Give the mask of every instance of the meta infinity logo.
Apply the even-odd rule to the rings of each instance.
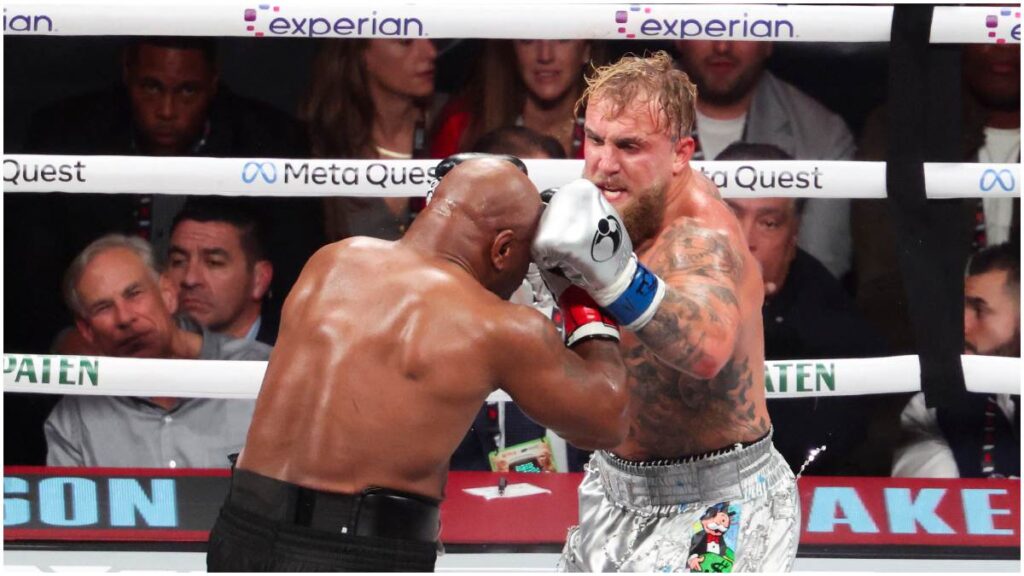
[[[276,182],[277,178],[277,169],[275,164],[271,162],[263,162],[249,161],[244,164],[241,174],[241,178],[244,183],[249,184],[253,183],[258,177],[268,184],[272,184]]]
[[[1013,173],[1007,169],[996,170],[992,169],[986,169],[981,176],[979,184],[981,190],[985,192],[990,191],[997,186],[1004,191],[1011,192],[1014,190],[1016,183]]]

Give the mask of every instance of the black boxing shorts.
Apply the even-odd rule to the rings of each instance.
[[[433,571],[436,560],[440,513],[438,501],[418,495],[387,489],[369,489],[358,494],[343,494],[309,489],[236,468],[233,472],[230,493],[210,534],[207,558],[208,571],[258,572],[265,571],[298,572],[394,572]]]

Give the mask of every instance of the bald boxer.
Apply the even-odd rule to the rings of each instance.
[[[625,435],[628,394],[616,331],[579,289],[569,307],[581,321],[568,327],[570,349],[549,320],[535,310],[506,301],[524,279],[542,206],[537,189],[514,163],[494,158],[468,159],[446,173],[429,202],[402,239],[394,242],[358,237],[325,246],[309,260],[284,305],[278,340],[268,365],[245,446],[234,471],[230,493],[209,539],[209,570],[254,571],[431,571],[435,563],[439,520],[438,504],[443,497],[449,459],[485,398],[500,386],[532,418],[575,444],[592,449],[617,445]]]
[[[628,329],[622,342],[630,383],[629,435],[612,450],[596,452],[580,489],[580,524],[569,536],[559,568],[572,571],[775,571],[791,569],[799,534],[799,506],[793,473],[771,443],[771,424],[765,401],[762,308],[764,295],[761,271],[748,249],[739,224],[713,184],[690,166],[696,88],[663,51],[650,58],[629,57],[594,72],[586,92],[584,181],[560,189],[548,206],[533,250],[539,266],[559,268],[588,291],[602,308]],[[610,256],[601,251],[616,234],[624,247],[622,255]],[[627,234],[614,230],[619,213]]]

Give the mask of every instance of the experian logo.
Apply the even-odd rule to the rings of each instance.
[[[1016,11],[1009,9],[1001,9],[998,14],[987,14],[985,23],[988,37],[998,44],[1003,44],[1007,42],[1008,37],[1020,42],[1020,26],[1021,12],[1018,7]]]
[[[54,32],[53,22],[51,18],[43,14],[26,14],[8,15],[8,10],[5,6],[3,9],[3,32],[14,32],[43,33]]]
[[[652,7],[633,4],[626,10],[616,10],[615,15],[615,22],[618,26],[617,31],[623,38],[652,37],[684,39],[689,38],[730,38],[734,39],[757,38],[786,40],[796,37],[793,23],[785,19],[750,19],[745,12],[741,18],[724,19],[714,18],[662,18],[652,17]]]
[[[305,17],[289,17],[279,16],[280,6],[268,4],[260,4],[253,8],[246,8],[243,13],[243,20],[247,31],[258,37],[267,36],[342,37],[425,37],[423,22],[417,18],[380,17],[375,9],[369,16],[359,17],[325,17],[321,16]]]

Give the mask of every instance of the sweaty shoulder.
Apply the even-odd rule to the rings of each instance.
[[[551,320],[533,307],[521,304],[517,304],[503,300],[495,296],[491,304],[495,316],[499,321],[494,324],[493,328],[497,337],[501,338],[518,339],[522,337],[536,337],[545,330],[555,327]]]
[[[324,245],[313,254],[308,261],[307,265],[321,266],[335,261],[340,258],[347,258],[370,257],[387,258],[390,253],[393,242],[369,237],[355,236]]]
[[[649,253],[648,262],[657,273],[664,275],[679,273],[703,276],[723,274],[734,281],[739,281],[748,265],[743,233],[734,215],[718,193],[717,187],[699,172],[695,170],[688,186],[685,207],[677,217],[669,223],[661,233]]]
[[[525,366],[534,365],[538,357],[553,348],[564,348],[564,343],[562,338],[551,319],[532,307],[508,302],[495,296],[488,307],[489,315],[486,324],[487,341],[491,343],[491,350],[495,353],[496,365],[518,372]]]
[[[718,230],[730,236],[734,240],[742,244],[742,230],[732,211],[722,198],[717,186],[699,171],[694,169],[689,192],[688,209],[683,217],[676,220],[672,225],[695,226]]]

